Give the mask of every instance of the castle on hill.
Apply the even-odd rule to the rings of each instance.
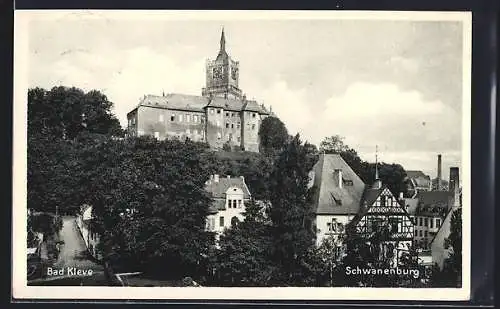
[[[134,109],[127,114],[128,125],[127,132],[129,136],[150,135],[160,139],[176,138],[207,142],[213,149],[221,149],[226,143],[233,149],[255,152],[259,152],[259,129],[263,119],[272,114],[262,104],[258,104],[255,100],[247,100],[239,86],[239,62],[232,59],[227,53],[224,29],[222,29],[219,52],[215,60],[207,60],[206,67],[206,85],[201,92],[201,96],[172,93],[160,96],[154,95],[145,95]]]

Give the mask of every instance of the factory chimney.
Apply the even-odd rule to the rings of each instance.
[[[442,158],[441,154],[438,154],[438,158],[437,175],[437,182],[436,187],[439,192],[441,189],[442,169],[441,171],[442,163]]]

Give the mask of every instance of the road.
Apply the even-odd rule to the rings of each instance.
[[[104,272],[104,267],[94,261],[86,249],[85,243],[76,224],[75,217],[63,217],[63,225],[60,233],[60,237],[63,242],[57,261],[52,265],[47,266],[47,274],[46,278],[39,280],[41,284],[46,285],[105,285]],[[62,271],[62,274],[49,274],[49,269]],[[77,274],[78,270],[85,274]]]

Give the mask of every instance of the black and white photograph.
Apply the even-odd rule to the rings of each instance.
[[[470,258],[470,135],[471,13],[463,12],[179,11],[33,11],[15,12],[15,76],[14,115],[13,294],[20,298],[109,299],[434,299],[467,300],[469,296]]]

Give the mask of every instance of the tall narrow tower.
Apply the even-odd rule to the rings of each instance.
[[[441,190],[442,170],[441,171],[442,165],[442,158],[441,154],[438,154],[438,160],[437,165],[438,163],[437,170],[437,179],[436,188],[438,191]]]
[[[215,60],[207,60],[206,67],[206,87],[202,89],[202,95],[208,97],[214,96],[239,99],[242,97],[242,91],[238,88],[239,76],[239,62],[233,61],[226,51],[226,40],[224,28],[222,28],[219,50],[218,54]]]

